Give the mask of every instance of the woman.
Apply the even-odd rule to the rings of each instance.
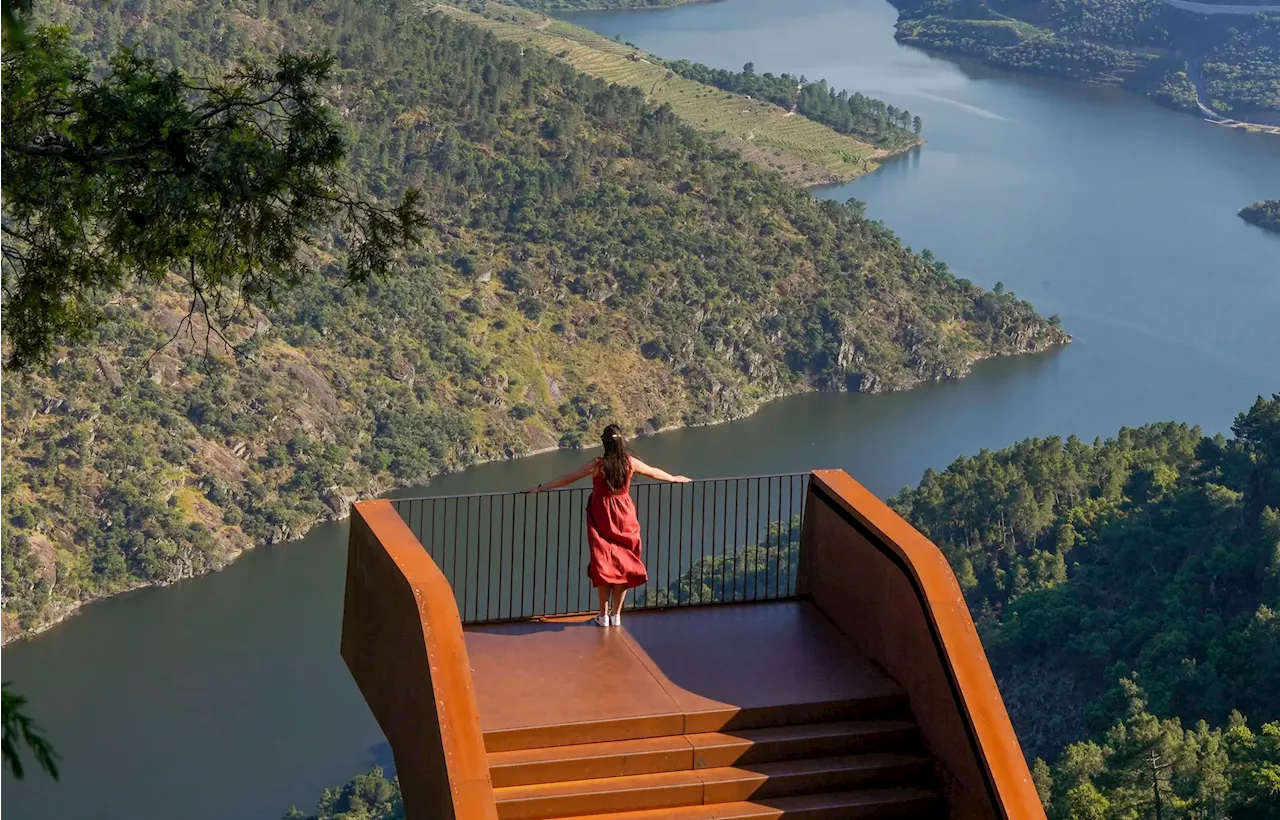
[[[587,528],[589,551],[588,577],[598,593],[599,609],[594,621],[600,627],[621,626],[620,614],[627,589],[645,584],[648,575],[641,556],[641,534],[635,508],[629,493],[631,478],[636,473],[661,481],[687,483],[692,480],[684,476],[675,476],[649,465],[630,455],[626,441],[619,427],[611,424],[602,432],[603,456],[593,459],[577,469],[528,491],[533,494],[566,486],[591,474],[593,483],[587,506]]]

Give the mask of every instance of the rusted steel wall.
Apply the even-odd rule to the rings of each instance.
[[[448,582],[387,500],[356,503],[351,518],[341,654],[392,748],[408,820],[496,820],[497,815],[459,613]]]
[[[1044,820],[1045,814],[960,588],[944,556],[936,546],[842,470],[814,471],[802,527],[799,592],[827,614],[855,645],[907,690],[912,711],[924,740],[935,759],[953,820]]]

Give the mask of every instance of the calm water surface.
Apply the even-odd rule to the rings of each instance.
[[[1077,434],[1088,438],[1157,419],[1186,420],[1220,432],[1259,394],[1280,390],[1280,240],[1242,222],[1234,214],[1251,201],[1280,195],[1280,139],[1228,131],[1121,93],[993,73],[900,47],[892,40],[893,9],[879,0],[731,0],[658,12],[574,15],[573,20],[662,54],[734,69],[751,60],[758,71],[791,72],[883,98],[924,118],[928,146],[860,181],[819,193],[837,199],[856,197],[915,249],[929,248],[960,274],[990,287],[1000,280],[1048,314],[1059,313],[1076,343],[1048,355],[986,363],[969,379],[890,396],[805,396],[774,403],[749,420],[719,427],[670,433],[640,442],[640,455],[673,470],[706,476],[844,467],[884,496],[958,456],[1032,435]],[[3,784],[3,810],[13,818],[128,818],[132,820],[278,818],[292,803],[309,807],[322,791],[391,756],[338,656],[345,526],[326,524],[295,544],[255,551],[221,574],[108,600],[33,641],[3,650],[4,676],[23,691],[64,757],[64,779],[54,786],[39,776]],[[555,453],[514,463],[488,465],[435,482],[431,493],[519,489],[575,464],[581,456]]]

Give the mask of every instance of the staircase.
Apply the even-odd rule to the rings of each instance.
[[[680,606],[627,609],[621,627],[601,628],[580,608],[591,596],[582,572],[581,537],[564,537],[564,505],[509,504],[524,515],[508,524],[506,494],[362,502],[353,507],[341,655],[396,753],[406,818],[423,820],[447,816],[473,820],[830,820],[841,818],[1004,818],[1042,820],[1046,817],[958,584],[940,550],[842,471],[818,471],[801,478],[802,505],[799,561],[746,556],[757,581],[725,588],[727,569],[738,575],[739,545],[768,542],[741,532],[795,520],[796,475],[703,481],[689,514],[689,496],[655,493],[658,509],[646,555],[658,587],[732,546],[734,558],[700,580],[703,588],[733,600],[680,599]]]
[[[931,760],[924,752],[903,700],[882,698],[745,710],[725,720],[720,730],[636,737],[636,726],[615,720],[539,733],[485,733],[490,771],[500,820],[548,820],[555,817],[588,820],[716,820],[760,818],[799,820],[828,820],[862,818],[909,818],[941,820],[946,812],[934,785]],[[553,744],[571,736],[588,742]]]

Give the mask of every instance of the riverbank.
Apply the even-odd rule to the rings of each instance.
[[[1093,32],[1093,36],[1061,37],[1041,24],[1033,24],[991,8],[988,4],[925,3],[921,0],[889,0],[899,11],[897,38],[908,45],[938,54],[977,59],[995,68],[1068,79],[1078,82],[1122,87],[1179,110],[1195,111],[1199,104],[1198,89],[1181,54],[1168,46],[1117,42],[1106,36],[1106,32]],[[517,4],[529,9],[586,10],[629,10],[628,0],[585,0],[581,5],[559,0],[516,0]],[[698,4],[702,0],[671,0],[653,10]],[[945,11],[952,5],[974,18],[951,17]],[[1225,118],[1207,109],[1211,119],[1226,125]],[[1174,0],[1169,9],[1182,9]],[[1243,123],[1251,128],[1263,125]],[[1194,3],[1184,7],[1194,11]],[[1038,17],[1051,18],[1047,12]]]
[[[150,588],[162,588],[225,569],[252,550],[305,540],[319,526],[344,521],[349,517],[351,504],[372,498],[395,495],[399,490],[380,481],[341,496],[340,503],[325,507],[329,514],[317,516],[303,526],[282,531],[278,536],[262,543],[241,537],[237,546],[221,553],[217,561],[189,574],[163,581],[149,581],[135,578],[112,590],[79,600],[59,602],[34,629],[13,630],[11,613],[5,613],[5,630],[0,640],[0,646],[35,637],[81,613],[89,606],[117,596]],[[760,397],[746,412],[726,414],[710,420],[688,424],[671,424],[637,432],[638,438],[685,430],[714,427],[750,418],[772,402],[816,391],[804,385],[797,385],[794,389]],[[420,487],[440,478],[487,464],[514,461],[561,450],[578,450],[555,445],[532,446],[516,451],[509,450],[486,452],[475,457],[464,466],[424,477]],[[966,378],[978,362],[1019,354],[1009,351],[977,355],[954,378]],[[1072,336],[1065,334],[1032,352],[1043,353],[1071,343]],[[888,389],[871,392],[898,392],[915,388],[925,382],[921,380],[907,384],[890,385]],[[595,447],[591,441],[583,449]]]
[[[763,100],[728,92],[681,76],[663,64],[663,60],[629,44],[610,39],[590,30],[513,5],[486,1],[482,13],[440,2],[435,9],[485,29],[504,40],[537,46],[583,72],[611,83],[641,89],[652,106],[666,105],[684,122],[706,134],[717,146],[740,153],[747,160],[780,174],[785,181],[806,188],[847,182],[878,169],[883,160],[909,152],[925,142],[918,138],[891,152]]]
[[[1166,0],[1153,19],[1149,5],[1122,0],[1106,15],[1095,15],[1085,3],[1045,3],[1029,0],[1017,7],[1026,19],[1011,16],[984,3],[927,0],[889,0],[898,11],[897,38],[903,43],[935,53],[975,58],[998,69],[1062,78],[1091,84],[1117,86],[1147,97],[1164,106],[1191,113],[1200,112],[1223,126],[1276,134],[1280,129],[1268,116],[1259,121],[1250,113],[1275,104],[1268,65],[1253,56],[1280,47],[1280,23],[1262,21],[1257,15],[1280,11],[1275,4],[1241,5]],[[624,9],[630,0],[525,0],[521,5],[542,10]],[[1207,81],[1199,75],[1199,64],[1211,56],[1214,73]],[[691,5],[675,0],[660,6]]]
[[[1054,4],[1030,0],[1017,7],[1023,19],[1011,17],[982,4],[930,3],[923,0],[890,0],[899,12],[896,37],[904,43],[937,53],[975,57],[994,67],[1093,84],[1118,86],[1173,109],[1202,114],[1221,125],[1280,134],[1273,124],[1253,120],[1250,113],[1265,110],[1277,115],[1274,90],[1275,58],[1280,45],[1280,20],[1263,15],[1276,7],[1236,7],[1168,0],[1153,11],[1149,5],[1123,0],[1105,18],[1091,13],[1085,3]]]

